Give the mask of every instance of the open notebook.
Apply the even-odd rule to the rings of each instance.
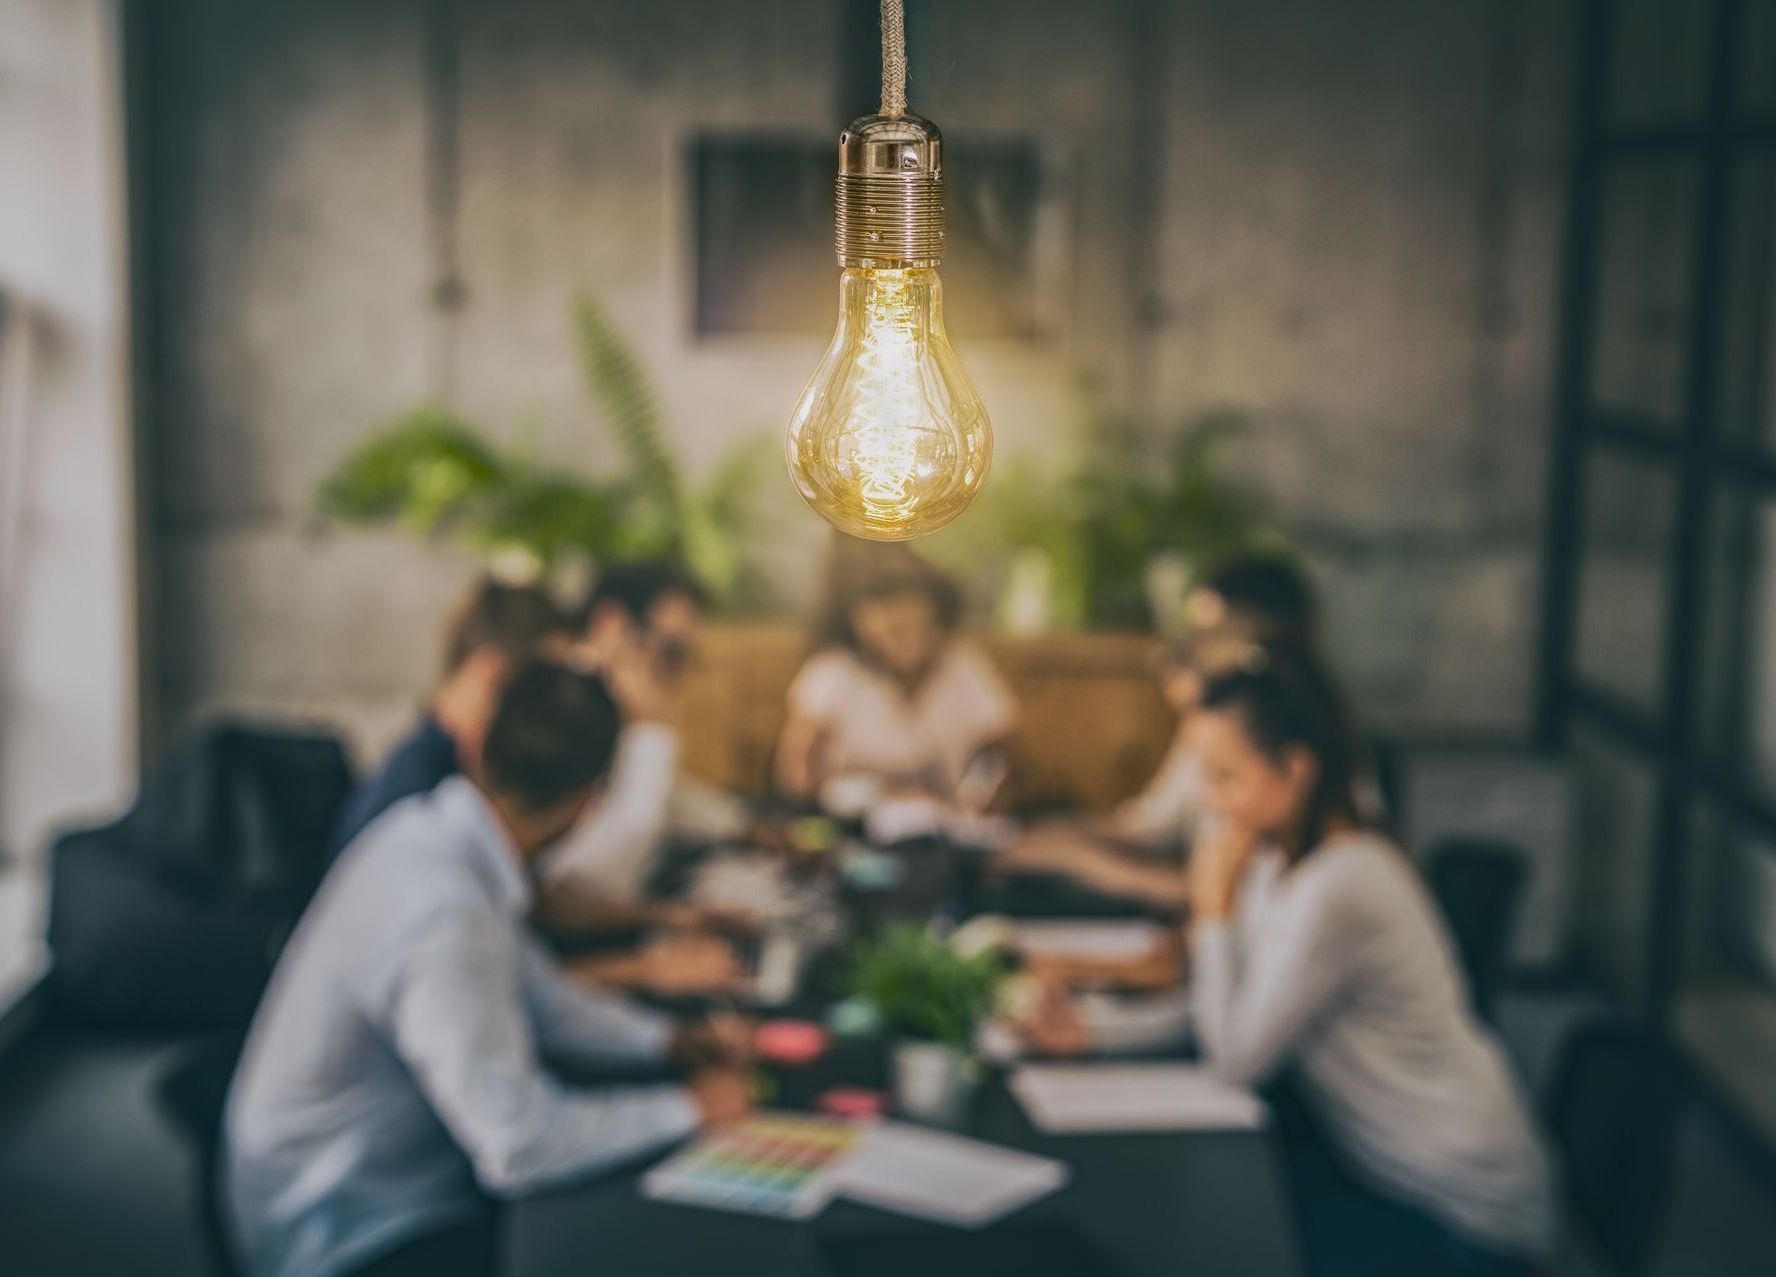
[[[1009,1085],[1036,1127],[1050,1134],[1223,1129],[1256,1129],[1265,1123],[1267,1109],[1252,1091],[1226,1084],[1198,1066],[1178,1064],[1098,1065],[1033,1065],[1018,1069]]]
[[[1068,1168],[1058,1161],[987,1143],[905,1124],[885,1122],[871,1128],[857,1151],[839,1174],[841,1195],[890,1211],[965,1227],[976,1227],[990,1222],[1060,1188],[1068,1178]]]

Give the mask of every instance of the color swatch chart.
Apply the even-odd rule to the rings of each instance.
[[[648,1172],[641,1183],[645,1195],[653,1199],[797,1219],[809,1218],[825,1206],[839,1186],[839,1170],[857,1147],[862,1131],[852,1124],[799,1115],[764,1113],[703,1139]]]

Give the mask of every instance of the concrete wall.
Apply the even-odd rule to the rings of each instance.
[[[11,386],[0,393],[17,414],[2,422],[0,473],[0,639],[0,851],[34,861],[49,828],[61,822],[106,813],[133,789],[137,740],[135,573],[123,205],[124,171],[114,6],[104,0],[0,0],[0,289],[11,302]]]
[[[817,337],[695,339],[690,330],[683,142],[698,128],[779,128],[828,135],[839,125],[836,5],[816,0],[745,6],[702,0],[659,6],[538,0],[502,3],[168,0],[150,36],[156,366],[157,691],[167,730],[223,705],[330,717],[373,746],[400,724],[431,670],[437,619],[466,565],[451,553],[315,525],[309,497],[317,478],[380,417],[425,397],[444,397],[491,423],[530,422],[550,456],[598,465],[612,450],[590,421],[563,318],[576,292],[600,294],[658,375],[677,443],[695,471],[739,438],[778,430],[822,343]],[[1247,409],[1255,428],[1239,462],[1326,574],[1334,637],[1372,717],[1395,725],[1517,731],[1528,719],[1566,85],[1568,6],[1511,0],[1061,4],[977,0],[925,6],[914,52],[912,101],[953,135],[1045,129],[1066,206],[1057,332],[1035,343],[959,341],[994,414],[1003,457],[1077,443],[1068,388],[1077,369],[1097,371],[1118,403],[1165,423],[1215,403]],[[454,109],[442,115],[427,71],[427,11],[457,11],[462,39]],[[821,525],[783,487],[775,554],[792,580],[821,545]],[[456,214],[441,221],[425,196],[441,119],[455,122]],[[432,285],[452,269],[466,290],[458,310],[431,306]]]
[[[1440,727],[1520,729],[1529,709],[1561,223],[1570,17],[1564,4],[1388,2],[1328,5],[1304,2],[1189,6],[1174,22],[1159,344],[1160,402],[1171,408],[1217,399],[1246,407],[1261,425],[1245,470],[1271,497],[1324,573],[1332,639],[1372,719]]]

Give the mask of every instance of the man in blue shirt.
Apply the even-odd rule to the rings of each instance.
[[[225,1198],[241,1258],[252,1277],[489,1273],[495,1258],[488,1196],[513,1194],[652,1153],[700,1126],[739,1118],[749,1106],[739,1031],[677,1030],[670,1020],[570,983],[525,931],[533,861],[579,818],[611,763],[620,717],[601,681],[548,661],[525,666],[510,680],[482,747],[475,777],[458,776],[393,808],[342,854],[287,948],[256,1019],[226,1109]],[[690,1069],[689,1083],[575,1093],[543,1068],[543,1055],[583,1061],[676,1061]]]
[[[512,669],[537,652],[568,643],[572,632],[569,619],[540,587],[504,584],[488,576],[478,580],[453,614],[447,635],[444,672],[414,728],[399,742],[370,778],[358,787],[342,812],[330,846],[336,856],[371,822],[403,798],[428,792],[474,759],[494,713],[502,686]]]

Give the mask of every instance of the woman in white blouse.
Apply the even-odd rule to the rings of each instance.
[[[1556,1221],[1549,1164],[1516,1080],[1497,1041],[1472,1015],[1449,937],[1413,865],[1385,836],[1363,826],[1354,792],[1352,735],[1339,691],[1317,662],[1302,654],[1258,651],[1238,670],[1209,681],[1192,728],[1212,830],[1200,837],[1190,865],[1192,1015],[1204,1063],[1234,1083],[1259,1086],[1286,1077],[1319,1136],[1289,1147],[1301,1234],[1310,1274],[1512,1277],[1528,1273],[1552,1251]]]
[[[951,798],[978,757],[1002,743],[1016,725],[1017,707],[1009,689],[985,652],[957,633],[961,609],[958,591],[944,576],[902,546],[851,547],[835,560],[829,599],[813,652],[788,690],[789,715],[777,753],[777,779],[784,792],[810,799],[835,778],[868,777],[887,790],[908,790]]]

